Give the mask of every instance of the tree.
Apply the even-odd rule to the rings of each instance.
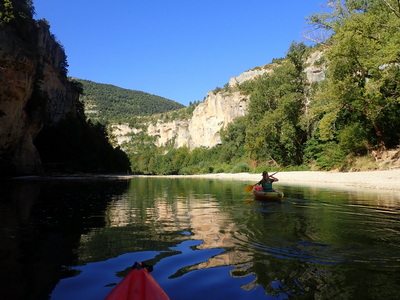
[[[305,99],[305,79],[303,71],[303,65],[306,48],[305,44],[293,42],[289,49],[286,59],[282,64],[275,68],[273,73],[261,76],[252,83],[252,89],[250,92],[250,97],[249,112],[247,116],[246,147],[245,147],[249,154],[250,158],[257,160],[264,161],[272,160],[279,164],[299,164],[302,160],[302,144],[304,141],[305,135],[300,123],[301,118],[304,111]],[[248,86],[243,88],[248,90]]]
[[[34,8],[31,0],[5,0],[0,2],[0,26],[6,25],[13,27],[16,31],[24,40],[28,40],[32,38],[32,36],[30,33],[32,25],[34,21],[32,20],[34,13]]]
[[[313,111],[314,115],[319,117],[319,127],[322,140],[329,140],[346,141],[348,149],[357,149],[359,144],[363,141],[370,146],[375,146],[379,149],[383,150],[398,143],[400,136],[389,123],[399,124],[400,100],[400,50],[398,46],[400,42],[400,19],[390,7],[394,6],[394,1],[385,0],[354,1],[344,1],[342,8],[343,13],[340,20],[332,27],[334,34],[331,39],[331,44],[326,54],[328,61],[328,69],[327,80],[316,95]],[[365,133],[374,133],[366,137]],[[350,145],[352,140],[355,145]]]
[[[244,156],[244,148],[246,133],[246,120],[244,116],[239,118],[235,119],[235,121],[229,124],[226,129],[221,131],[221,137],[222,143],[220,151],[220,158],[222,162],[230,163],[233,160]]]

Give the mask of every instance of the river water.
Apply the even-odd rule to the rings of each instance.
[[[93,179],[13,180],[0,182],[0,299],[103,299],[122,278],[135,261],[144,261],[154,266],[153,276],[172,299],[400,299],[400,196],[397,192],[354,189],[342,190],[280,184],[275,186],[286,194],[283,203],[263,203],[256,201],[243,188],[251,182],[203,179],[149,178],[138,177],[120,180]]]

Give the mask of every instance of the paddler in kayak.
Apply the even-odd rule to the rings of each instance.
[[[263,191],[266,192],[272,192],[277,191],[272,188],[272,183],[275,182],[279,181],[280,180],[272,175],[270,177],[267,171],[263,171],[262,175],[262,179],[255,185],[261,185]],[[261,188],[256,189],[257,190]]]

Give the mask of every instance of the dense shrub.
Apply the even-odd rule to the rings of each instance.
[[[243,162],[237,164],[231,169],[231,173],[235,173],[248,172],[250,171],[250,168],[248,164]]]

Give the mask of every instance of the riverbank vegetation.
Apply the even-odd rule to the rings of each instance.
[[[210,149],[198,148],[191,151],[187,148],[173,149],[172,144],[158,148],[147,142],[131,145],[127,151],[131,159],[132,171],[136,173],[157,174],[188,174],[218,172],[257,172],[261,169],[291,165],[301,169],[342,170],[365,168],[373,169],[378,168],[377,158],[390,149],[396,149],[400,143],[400,62],[400,10],[396,1],[371,0],[367,1],[348,0],[344,1],[328,1],[331,10],[325,13],[312,15],[309,19],[311,25],[324,36],[313,48],[301,43],[293,42],[284,58],[279,60],[272,73],[244,83],[239,86],[241,92],[248,95],[250,100],[248,114],[244,117],[237,119],[221,132],[222,144]],[[323,51],[321,62],[326,65],[325,80],[310,85],[305,76],[306,59],[311,51]]]

